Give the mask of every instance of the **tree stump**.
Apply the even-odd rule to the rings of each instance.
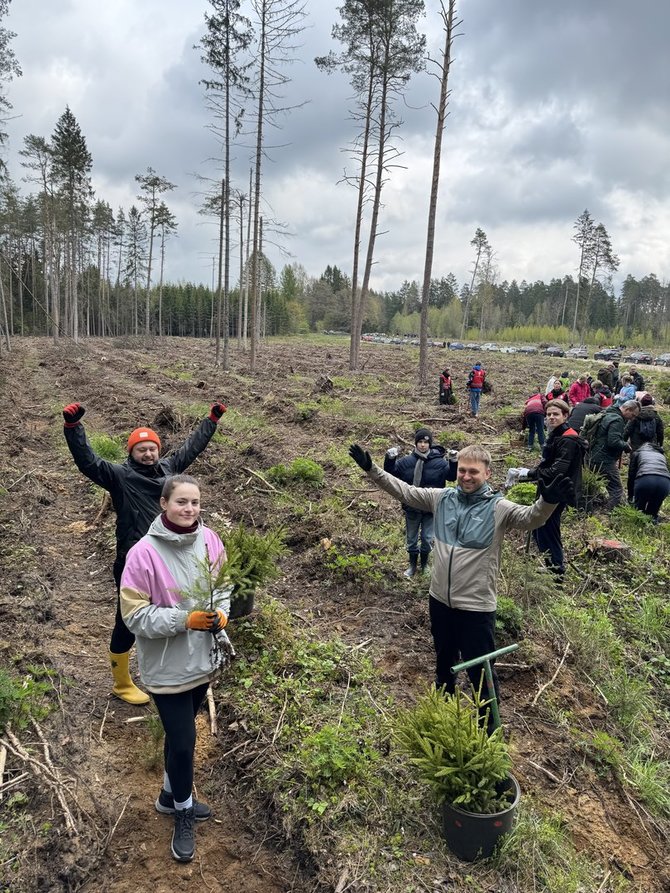
[[[595,537],[589,544],[587,548],[592,557],[612,562],[624,562],[632,556],[632,547],[618,540],[601,537]]]

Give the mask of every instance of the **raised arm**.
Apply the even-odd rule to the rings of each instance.
[[[84,407],[78,403],[73,403],[63,408],[64,426],[64,435],[71,454],[78,469],[87,477],[96,484],[107,490],[111,490],[121,474],[119,465],[103,459],[96,454],[87,440],[85,430],[81,421],[85,411]]]
[[[171,473],[176,474],[185,471],[206,448],[217,429],[217,424],[227,408],[223,403],[217,402],[212,405],[210,415],[200,423],[198,427],[175,453],[167,459]]]
[[[349,450],[351,457],[367,474],[374,484],[396,499],[413,508],[433,513],[442,492],[439,488],[423,488],[411,486],[389,474],[373,463],[369,452],[365,451],[357,444],[352,444]]]

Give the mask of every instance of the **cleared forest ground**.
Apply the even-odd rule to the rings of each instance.
[[[0,889],[14,893],[49,891],[225,890],[233,893],[327,891],[624,891],[663,892],[670,886],[667,852],[670,795],[662,796],[668,757],[670,650],[668,523],[651,529],[629,512],[615,518],[570,516],[564,524],[571,560],[566,589],[558,598],[519,535],[504,552],[499,644],[521,640],[521,650],[501,669],[504,723],[514,746],[515,772],[523,789],[523,838],[495,862],[468,867],[450,855],[440,838],[437,814],[403,766],[389,734],[395,705],[410,702],[432,679],[432,651],[426,605],[427,581],[405,582],[401,511],[390,499],[372,490],[346,456],[349,442],[363,442],[380,462],[388,445],[411,446],[416,423],[428,423],[445,446],[484,443],[495,457],[494,481],[501,485],[507,467],[529,461],[517,434],[523,397],[555,371],[555,359],[483,355],[494,387],[477,420],[467,418],[464,386],[469,359],[433,349],[431,387],[416,386],[417,349],[363,344],[363,372],[347,372],[348,341],[334,338],[278,341],[263,346],[255,375],[247,373],[247,358],[233,347],[230,372],[214,371],[212,345],[198,340],[102,340],[54,345],[46,339],[16,339],[0,360],[0,528],[0,667],[24,682],[25,705],[48,704],[50,711],[13,721],[4,781],[16,780],[0,801]],[[115,596],[111,573],[114,548],[113,514],[99,514],[102,494],[78,473],[63,442],[61,406],[75,399],[85,404],[87,433],[123,436],[141,422],[159,430],[165,451],[177,447],[218,397],[229,405],[214,441],[191,469],[201,479],[207,519],[267,528],[283,525],[290,550],[255,619],[231,628],[239,665],[215,692],[220,732],[213,738],[202,714],[195,784],[215,810],[215,820],[198,828],[196,861],[178,866],[169,855],[169,822],[152,807],[160,781],[156,725],[146,714],[110,697],[107,653]],[[362,767],[369,744],[358,737],[357,781],[334,789],[296,757],[302,735],[309,755],[316,713],[304,713],[302,727],[291,712],[310,680],[345,728],[359,696],[371,702],[370,727],[378,723],[373,772]],[[268,468],[309,457],[325,469],[323,486],[269,483]],[[593,560],[586,549],[597,534],[625,538],[634,548],[633,562],[623,568]],[[437,405],[437,372],[446,364],[452,369],[460,404],[445,409]],[[297,654],[294,667],[269,663],[284,639]],[[374,776],[396,780],[375,803]],[[542,699],[532,702],[567,653],[562,668]],[[288,678],[296,692],[278,696]],[[324,683],[324,664],[337,666]],[[644,371],[657,381],[667,370]],[[595,372],[598,363],[572,363]]]

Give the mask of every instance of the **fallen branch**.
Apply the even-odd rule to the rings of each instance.
[[[535,706],[543,692],[553,684],[557,677],[570,651],[570,645],[569,642],[566,646],[565,650],[557,668],[550,680],[540,687],[540,688],[532,701],[530,706]]]
[[[7,750],[4,745],[0,750],[0,802],[2,799],[2,794],[1,792],[4,786],[2,783],[3,778],[6,764]]]
[[[556,775],[551,772],[544,767],[530,759],[527,759],[526,762],[533,767],[538,770],[542,772],[546,775],[552,780],[559,785],[563,784],[563,780],[559,779]]]
[[[262,474],[247,467],[242,467],[245,471],[261,480],[265,485],[275,492],[279,492],[277,488],[272,485]]]

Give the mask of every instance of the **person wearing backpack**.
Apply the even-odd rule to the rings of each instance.
[[[481,395],[486,379],[486,372],[478,361],[476,362],[469,374],[467,385],[470,395],[470,404],[471,414],[474,418],[478,416]]]
[[[570,413],[569,418],[570,427],[578,433],[580,432],[584,424],[586,418],[590,415],[602,413],[603,409],[599,396],[595,395],[579,403],[573,407]]]
[[[580,497],[582,482],[582,467],[588,448],[588,444],[571,425],[568,417],[570,410],[568,404],[560,399],[547,402],[546,415],[548,436],[539,465],[528,472],[527,481],[538,481],[538,496],[542,487],[558,477],[565,476],[573,483],[570,494],[566,501],[559,502],[554,512],[543,525],[532,530],[533,538],[548,567],[556,576],[558,583],[562,582],[565,571],[564,556],[561,534],[561,516],[567,505],[577,506]]]
[[[626,501],[619,469],[619,463],[623,452],[630,452],[631,449],[624,437],[624,430],[627,421],[631,421],[639,415],[640,405],[634,400],[628,400],[620,406],[612,406],[599,415],[596,422],[589,424],[590,417],[587,417],[582,428],[582,435],[589,443],[590,450],[588,460],[589,467],[604,477],[609,497],[606,508],[611,509]]]
[[[639,416],[626,424],[624,431],[624,439],[630,442],[632,450],[638,450],[644,441],[662,447],[664,442],[664,424],[653,404],[653,397],[649,394],[645,394],[640,401],[641,407]]]
[[[652,517],[655,523],[659,523],[658,512],[663,502],[670,493],[670,473],[667,460],[662,448],[645,438],[644,433],[640,431],[641,446],[632,453],[630,461],[627,485],[629,502],[633,503],[638,510]]]

